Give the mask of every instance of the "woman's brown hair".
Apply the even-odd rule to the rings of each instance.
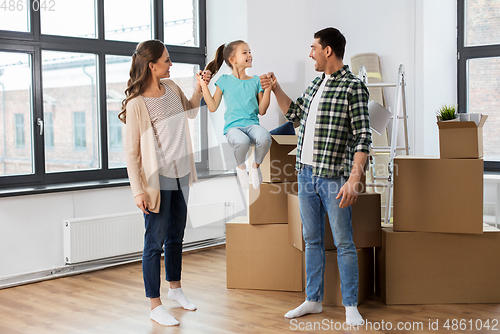
[[[237,40],[229,43],[228,45],[223,44],[219,46],[215,53],[214,60],[209,63],[205,68],[205,70],[209,70],[212,72],[212,76],[216,74],[224,62],[232,69],[232,66],[228,59],[233,56],[235,52],[236,47],[240,44],[245,43],[245,42],[241,40]]]
[[[130,78],[127,83],[127,87],[125,93],[126,98],[122,102],[121,111],[117,117],[124,123],[126,123],[126,104],[132,99],[140,95],[145,91],[151,72],[149,67],[149,63],[156,63],[161,57],[165,49],[165,45],[159,40],[148,40],[138,44],[132,58],[132,62],[130,72]]]

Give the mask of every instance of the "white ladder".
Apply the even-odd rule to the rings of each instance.
[[[364,82],[367,87],[383,87],[396,88],[396,94],[394,103],[394,107],[391,118],[392,124],[390,146],[376,147],[371,148],[376,153],[389,152],[390,155],[388,167],[388,177],[376,176],[372,165],[372,180],[374,181],[382,179],[387,180],[387,183],[370,183],[365,185],[368,187],[387,187],[384,223],[390,223],[391,211],[392,206],[391,203],[393,189],[394,173],[394,159],[397,155],[398,151],[404,150],[407,156],[410,151],[409,144],[407,106],[406,105],[406,91],[405,70],[403,65],[401,64],[398,71],[398,78],[397,83],[368,83],[368,75],[365,67],[361,66],[358,76]],[[399,120],[403,120],[404,128],[404,136],[405,146],[397,147]]]

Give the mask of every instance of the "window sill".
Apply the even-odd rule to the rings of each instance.
[[[86,190],[116,187],[129,186],[129,182],[128,178],[122,178],[119,179],[79,182],[58,184],[39,186],[16,187],[0,189],[0,197],[6,197],[21,196],[60,192]],[[236,176],[235,171],[201,171],[197,173],[199,180],[220,177]]]

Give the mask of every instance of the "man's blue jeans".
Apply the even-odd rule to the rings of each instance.
[[[352,239],[351,206],[343,209],[339,208],[340,199],[335,199],[344,182],[342,178],[325,178],[312,176],[312,167],[304,164],[298,176],[298,192],[301,218],[303,226],[303,234],[305,242],[306,273],[307,277],[306,290],[306,300],[316,302],[322,302],[324,293],[324,278],[325,258],[324,241],[325,227],[325,214],[328,213],[331,228],[337,252],[338,266],[340,275],[343,306],[357,306],[358,292],[358,266],[356,249]]]
[[[143,276],[146,294],[146,298],[155,298],[160,297],[160,271],[161,255],[164,246],[164,254],[166,277],[167,282],[180,281],[181,277],[182,257],[182,245],[187,217],[187,205],[189,193],[189,174],[181,178],[172,178],[160,177],[160,196],[161,196],[159,213],[148,212],[150,214],[144,214],[145,223],[144,247],[142,261]]]

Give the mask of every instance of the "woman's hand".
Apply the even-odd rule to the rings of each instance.
[[[147,214],[149,214],[148,210],[148,206],[149,206],[146,200],[146,196],[144,194],[140,194],[135,197],[134,198],[136,206],[144,213]]]

